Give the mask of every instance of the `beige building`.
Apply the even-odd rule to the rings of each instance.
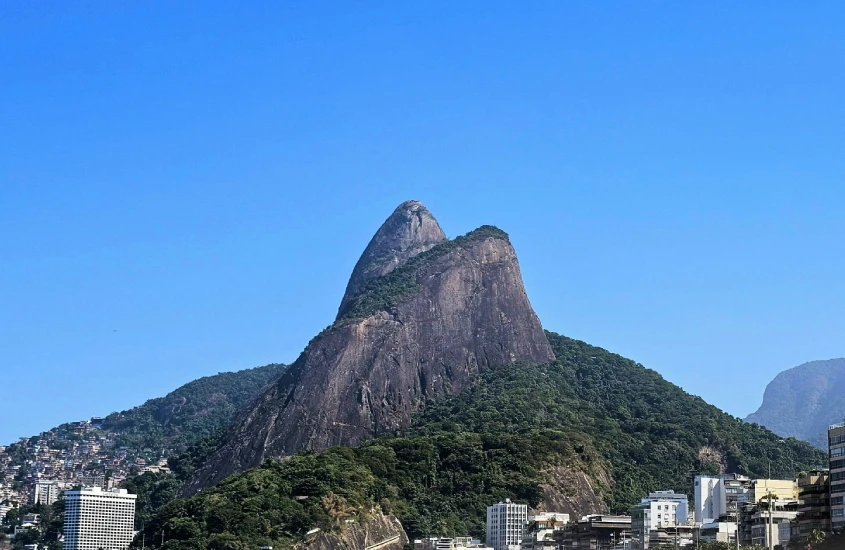
[[[781,501],[790,501],[798,499],[798,490],[797,483],[792,480],[762,479],[756,479],[751,482],[749,501],[752,503],[757,503],[761,500],[768,497],[767,496],[770,491],[775,499]]]

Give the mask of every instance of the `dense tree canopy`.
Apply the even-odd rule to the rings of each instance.
[[[146,527],[148,537],[164,531],[171,547],[235,548],[239,545],[285,547],[311,529],[336,530],[346,520],[362,520],[376,510],[397,514],[411,538],[431,534],[483,534],[486,506],[507,497],[537,505],[541,497],[542,469],[556,463],[587,472],[612,511],[624,512],[648,491],[671,489],[691,493],[694,473],[728,470],[762,478],[772,460],[772,476],[793,477],[798,471],[822,465],[825,455],[804,442],[784,440],[762,428],[742,422],[669,383],[658,374],[618,355],[553,333],[547,333],[558,360],[548,365],[516,364],[494,368],[480,374],[474,389],[430,401],[407,430],[371,441],[359,448],[333,448],[320,453],[301,453],[231,477],[193,497],[172,501],[150,517]],[[188,473],[213,446],[210,442],[197,446],[181,461]],[[604,484],[604,473],[610,474],[611,484]]]
[[[140,406],[107,416],[102,429],[119,433],[117,443],[133,449],[149,448],[157,452],[165,449],[172,453],[180,453],[190,445],[224,428],[231,422],[235,413],[265,385],[282,374],[285,366],[281,364],[272,364],[261,367],[235,372],[222,373],[201,378],[184,385],[163,397],[149,400]]]

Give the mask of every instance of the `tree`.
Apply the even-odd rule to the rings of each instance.
[[[342,526],[343,522],[352,515],[355,509],[348,505],[346,499],[334,493],[330,493],[322,498],[321,502],[326,512],[333,520],[336,526],[338,527]]]
[[[7,512],[5,519],[6,524],[13,526],[20,524],[20,512],[18,508],[13,508]]]
[[[825,534],[822,530],[814,529],[810,534],[808,538],[809,544],[813,547],[823,544],[825,540]]]

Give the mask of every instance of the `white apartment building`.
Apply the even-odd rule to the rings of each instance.
[[[59,483],[57,481],[49,480],[40,480],[35,483],[33,498],[33,504],[52,505],[57,500],[61,492]]]
[[[507,499],[487,508],[487,524],[486,545],[496,550],[518,550],[521,544],[528,519],[528,508],[526,504],[516,504]]]
[[[688,500],[686,495],[674,493],[673,491],[657,491],[642,499],[639,505],[635,506],[631,511],[632,550],[645,550],[649,548],[653,532],[664,530],[671,527],[685,526],[688,522]]]
[[[126,550],[132,542],[134,527],[135,503],[136,495],[129,494],[124,488],[108,492],[96,487],[65,491],[66,507],[64,529],[65,538],[63,550]]]
[[[749,500],[751,481],[748,477],[737,474],[721,474],[716,476],[697,475],[695,479],[694,496],[694,516],[695,522],[705,524],[718,521],[721,516],[730,515],[736,516],[738,506]]]

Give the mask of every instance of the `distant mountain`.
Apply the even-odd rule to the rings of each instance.
[[[745,421],[759,424],[784,437],[795,437],[809,442],[821,448],[826,448],[827,429],[830,424],[842,422],[845,417],[845,357],[827,360],[812,361],[782,372],[771,381],[766,388],[762,404],[757,411],[747,417]]]

